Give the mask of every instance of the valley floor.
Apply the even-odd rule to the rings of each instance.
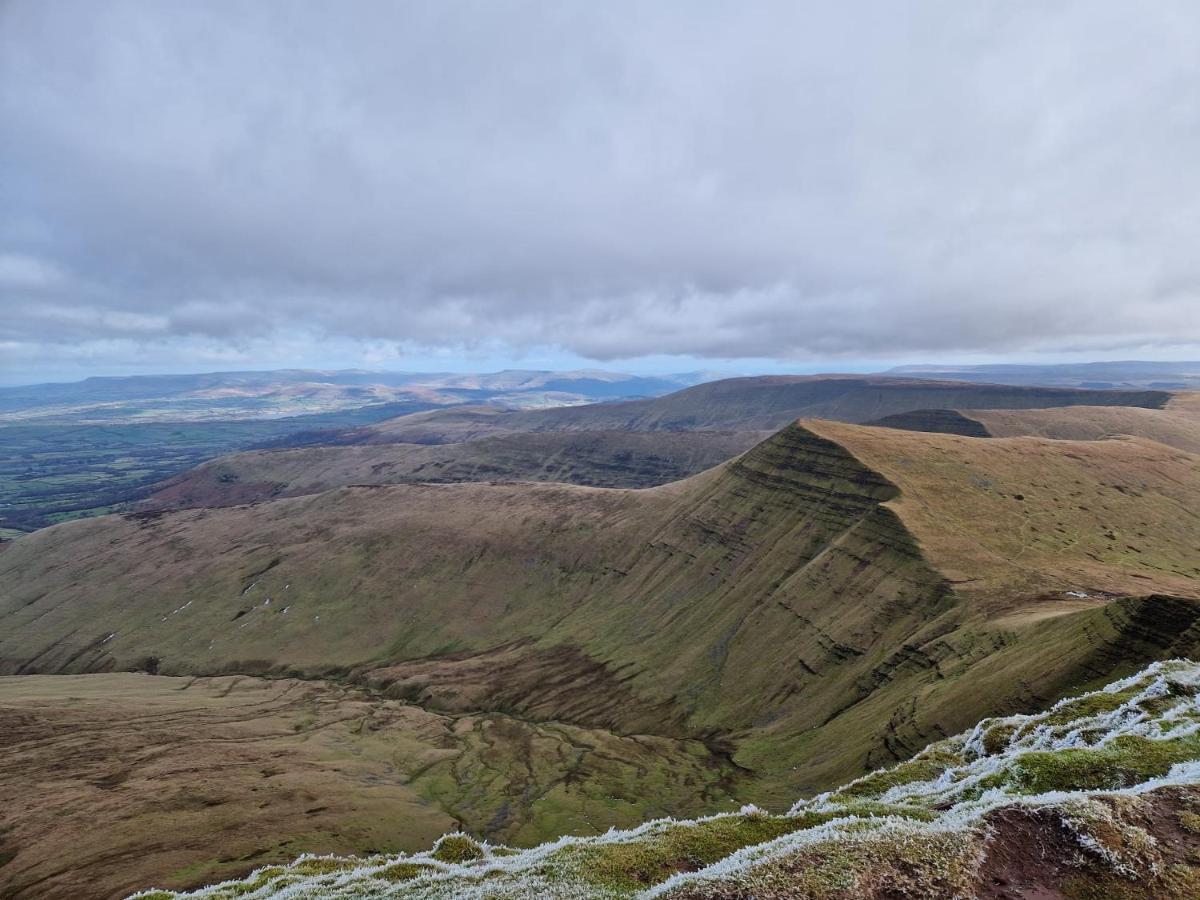
[[[150,883],[180,889],[220,880],[304,853],[394,852],[428,847],[442,833],[461,829],[524,846],[561,834],[596,834],[665,814],[682,815],[735,807],[727,794],[732,769],[698,743],[645,736],[629,737],[553,723],[536,724],[500,714],[448,716],[329,682],[241,677],[187,678],[123,674],[0,677],[0,896],[11,898],[121,897]]]

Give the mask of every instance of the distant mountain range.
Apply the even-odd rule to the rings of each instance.
[[[330,412],[382,403],[424,403],[438,406],[470,403],[529,408],[659,396],[712,378],[704,372],[650,377],[594,370],[570,371],[512,370],[483,374],[383,372],[360,370],[296,370],[89,378],[74,383],[52,383],[0,388],[0,424],[23,423],[54,424],[113,424],[158,421],[200,421],[277,418]]]
[[[943,380],[998,383],[1002,384],[1074,387],[1102,389],[1121,388],[1146,388],[1162,390],[1200,389],[1200,361],[1112,361],[1101,362],[1043,365],[1009,365],[1005,364],[966,366],[938,365],[910,365],[889,369],[887,374]]]

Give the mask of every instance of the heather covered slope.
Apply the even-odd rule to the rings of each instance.
[[[527,484],[451,484],[350,488],[245,507],[108,518],[47,529],[16,541],[0,557],[0,662],[8,672],[77,672],[148,667],[165,673],[284,672],[356,678],[437,711],[493,711],[631,733],[702,739],[745,769],[745,796],[775,804],[909,754],[991,712],[1030,710],[1080,685],[1162,656],[1193,652],[1198,635],[1195,509],[1200,508],[1200,467],[1184,452],[1150,444],[1128,456],[1129,443],[978,439],[811,422],[786,429],[737,459],[679,483],[638,491]]]
[[[289,862],[301,853],[401,852],[425,849],[444,832],[461,828],[494,841],[527,846],[565,834],[597,834],[665,815],[700,815],[739,807],[731,797],[737,769],[699,743],[648,735],[619,735],[553,721],[537,722],[501,713],[440,714],[362,687],[312,680],[226,676],[199,678],[113,673],[71,676],[51,675],[0,677],[0,896],[10,900],[86,900],[121,897],[150,883],[181,889],[243,875],[257,866]]]
[[[425,853],[359,858],[306,856],[289,866],[262,867],[245,880],[216,885],[187,895],[208,900],[231,898],[518,897],[826,898],[1049,897],[1191,898],[1200,893],[1200,668],[1192,661],[1171,661],[1061,703],[1038,715],[987,719],[959,735],[932,744],[913,759],[794,805],[785,815],[770,815],[754,808],[689,821],[660,820],[591,838],[567,838],[522,852],[480,843],[465,835],[446,835]],[[136,896],[164,900],[182,895],[152,890]]]

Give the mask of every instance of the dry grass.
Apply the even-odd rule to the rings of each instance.
[[[982,423],[994,437],[1034,436],[1062,440],[1091,441],[1135,437],[1141,437],[1193,453],[1200,453],[1200,392],[1177,393],[1162,411],[1132,407],[1097,407],[1085,406],[1048,409],[1013,410],[973,410],[966,413]]]
[[[1157,591],[1195,596],[1200,575],[1200,457],[1144,438],[1097,441],[1068,441],[1029,437],[985,439],[869,428],[824,422],[808,422],[814,431],[843,445],[866,465],[884,474],[900,488],[901,496],[889,504],[914,534],[933,563],[963,591],[1003,610],[1029,603],[1044,594],[1076,590],[1091,593],[1137,594]]]

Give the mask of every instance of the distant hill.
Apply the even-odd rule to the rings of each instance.
[[[583,432],[502,434],[454,444],[375,444],[248,451],[219,457],[162,483],[140,507],[144,509],[221,506],[320,492],[345,485],[482,481],[552,481],[598,487],[648,487],[682,479],[716,465],[750,448],[768,435],[762,432],[722,432],[654,433],[593,431]]]
[[[997,364],[968,366],[932,365],[910,365],[890,369],[886,374],[899,376],[1020,385],[1077,387],[1095,389],[1137,389],[1170,390],[1200,389],[1200,361],[1116,361],[1042,365]]]
[[[436,481],[551,480],[605,487],[649,487],[695,474],[743,451],[773,431],[804,415],[861,422],[882,410],[897,411],[876,421],[890,426],[986,435],[982,425],[948,408],[925,409],[925,405],[950,406],[962,403],[1008,407],[1062,406],[1074,403],[1122,402],[1151,407],[1161,406],[1171,396],[1161,392],[1106,392],[943,383],[896,379],[831,376],[817,377],[731,379],[699,385],[656,399],[531,411],[469,406],[415,413],[359,429],[287,436],[274,441],[274,449],[225,456],[171,479],[154,492],[143,508],[232,504],[323,490],[343,485]],[[304,449],[285,449],[303,443]]]
[[[0,388],[0,540],[59,521],[118,510],[146,495],[148,487],[215,456],[252,447],[322,445],[349,428],[420,410],[483,404],[482,409],[532,408],[662,394],[706,376],[698,374],[649,378],[601,371],[558,372],[514,371],[476,375],[297,370],[87,379],[76,383]],[[659,470],[666,481],[698,470],[647,459],[642,471]],[[683,454],[702,466],[720,461],[713,456]],[[354,480],[374,481],[369,470]]]
[[[503,406],[545,406],[660,395],[705,379],[702,373],[649,377],[593,370],[563,372],[543,371],[507,371],[488,374],[404,373],[351,370],[280,370],[261,372],[222,372],[201,374],[94,377],[79,382],[0,387],[0,423],[81,424],[116,424],[155,421],[208,421],[222,419],[259,419],[328,412],[384,403],[421,403],[445,406],[463,403],[496,403]]]
[[[662,397],[636,401],[483,415],[455,410],[380,423],[360,433],[360,440],[439,443],[503,431],[629,430],[634,431],[737,430],[775,430],[798,418],[812,417],[859,423],[920,409],[1020,409],[1078,405],[1163,407],[1172,395],[1162,390],[1110,391],[973,384],[891,377],[833,375],[829,376],[769,376],[720,380],[690,387]],[[475,416],[464,429],[464,416]],[[440,422],[449,426],[445,432],[438,432]]]

